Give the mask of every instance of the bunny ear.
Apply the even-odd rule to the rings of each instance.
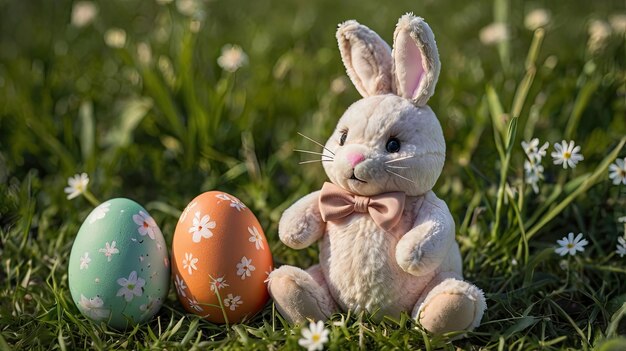
[[[374,95],[386,94],[392,92],[392,78],[391,74],[392,66],[391,50],[388,44],[379,37],[375,32],[353,20],[349,20],[339,25],[336,35],[338,42],[342,60],[349,76],[356,88],[363,97]]]
[[[394,35],[393,70],[395,75],[394,88],[396,95],[409,99],[417,106],[424,106],[433,94],[440,72],[440,64],[438,51],[432,30],[424,20],[411,14],[406,14],[399,19]]]

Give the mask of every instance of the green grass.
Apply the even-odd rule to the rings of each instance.
[[[430,103],[442,123],[448,146],[446,167],[434,191],[448,203],[455,219],[467,278],[485,290],[489,305],[481,327],[466,338],[449,344],[446,338],[432,338],[409,318],[374,323],[365,315],[348,315],[344,326],[326,324],[331,331],[328,349],[516,349],[625,349],[626,260],[615,254],[615,244],[625,228],[616,219],[626,215],[626,187],[611,185],[606,168],[617,157],[626,157],[626,48],[624,35],[614,31],[599,50],[589,51],[587,25],[594,19],[608,21],[613,15],[626,13],[623,3],[610,1],[592,2],[450,1],[396,1],[393,5],[371,2],[237,0],[201,2],[200,32],[190,31],[190,19],[178,11],[175,3],[164,6],[139,0],[101,2],[95,22],[80,29],[70,24],[71,1],[0,1],[0,349],[181,349],[222,347],[226,349],[297,349],[300,331],[285,324],[270,304],[250,322],[227,326],[215,325],[183,312],[172,288],[164,307],[150,323],[122,332],[86,320],[72,303],[67,280],[67,265],[74,236],[92,206],[84,197],[68,201],[63,191],[69,176],[85,171],[91,176],[90,189],[100,200],[122,196],[134,199],[148,208],[170,243],[180,209],[201,192],[217,189],[236,195],[254,211],[264,228],[276,262],[308,266],[317,261],[317,247],[294,251],[279,243],[276,226],[283,210],[301,196],[320,188],[325,176],[320,165],[299,166],[294,148],[311,147],[297,132],[325,141],[341,114],[359,96],[347,79],[333,38],[336,24],[352,17],[369,26],[390,42],[396,19],[408,10],[425,17],[436,34],[443,69],[436,93]],[[552,143],[573,138],[586,158],[573,170],[552,165],[550,155],[544,160],[545,178],[537,195],[523,181],[524,153],[519,143],[534,136]],[[216,62],[223,44],[239,44],[249,56],[249,64],[233,74],[223,72]],[[582,254],[564,259],[554,253],[555,241],[571,232],[582,232],[590,243]],[[497,19],[509,25],[511,38],[493,47],[479,41],[480,29]],[[553,14],[547,30],[531,32],[523,26],[525,13],[544,5]],[[103,33],[111,26],[126,30],[126,47],[117,50],[104,45]],[[151,62],[142,61],[136,51],[141,42],[151,46]],[[346,89],[331,90],[331,82],[348,84]]]

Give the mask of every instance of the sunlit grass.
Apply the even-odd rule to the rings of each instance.
[[[573,349],[624,347],[626,303],[625,259],[615,251],[625,228],[617,219],[626,216],[626,187],[609,180],[609,165],[626,155],[626,53],[623,10],[612,3],[553,3],[530,19],[524,17],[540,5],[502,0],[476,2],[400,1],[388,6],[377,2],[346,1],[285,2],[269,1],[102,1],[73,18],[70,1],[0,1],[0,301],[0,350],[9,349],[158,348],[299,349],[300,328],[289,327],[270,304],[251,320],[228,326],[215,325],[184,312],[172,288],[161,311],[150,323],[121,332],[87,321],[73,304],[67,284],[67,265],[74,235],[93,206],[85,197],[68,200],[64,191],[69,177],[85,171],[90,176],[89,189],[99,200],[122,196],[134,199],[149,209],[170,244],[180,210],[200,192],[217,189],[236,195],[255,213],[265,230],[276,262],[306,267],[317,262],[317,247],[293,251],[278,241],[277,224],[283,210],[301,196],[320,188],[325,176],[320,164],[298,164],[305,159],[292,150],[315,147],[299,133],[324,142],[340,115],[359,96],[345,76],[334,38],[336,24],[352,17],[373,28],[388,42],[398,17],[409,10],[425,18],[434,30],[441,55],[442,73],[431,105],[442,123],[448,147],[445,169],[434,191],[447,202],[455,218],[466,278],[486,291],[488,308],[481,327],[464,339],[449,343],[447,338],[432,338],[407,316],[398,321],[372,322],[367,315],[335,315],[329,323],[329,349]],[[537,193],[525,179],[523,142],[534,138],[550,143]],[[550,153],[561,140],[575,140],[585,159],[567,170],[553,163]],[[556,254],[557,241],[570,233],[583,233],[589,244],[574,256]],[[238,45],[248,57],[245,64],[229,71],[217,62],[226,45]]]

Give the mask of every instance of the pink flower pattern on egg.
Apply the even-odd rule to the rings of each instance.
[[[138,231],[141,236],[148,235],[153,241],[155,238],[155,233],[158,231],[160,234],[160,231],[154,219],[149,215],[142,211],[137,214],[133,215],[133,221],[139,226]]]
[[[107,257],[107,261],[110,262],[112,258],[112,255],[117,254],[119,254],[119,250],[116,247],[116,241],[112,241],[110,245],[109,242],[105,242],[105,247],[98,250],[101,252]]]
[[[236,265],[237,269],[237,275],[241,277],[243,281],[246,277],[250,277],[253,270],[254,272],[256,268],[255,266],[251,264],[253,260],[246,258],[245,256],[241,258],[241,262]]]
[[[223,302],[225,307],[229,307],[231,311],[235,311],[238,306],[243,304],[243,301],[242,301],[240,296],[233,296],[233,294],[229,294],[228,293],[227,298],[225,298]]]

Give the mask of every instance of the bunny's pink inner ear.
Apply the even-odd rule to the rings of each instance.
[[[432,31],[426,22],[421,18],[406,13],[398,22],[394,35],[394,46],[393,53],[394,89],[396,94],[412,101],[416,106],[425,106],[429,99],[433,95],[440,71],[440,64],[438,51]]]
[[[375,32],[353,20],[339,25],[336,35],[338,42],[341,55],[344,65],[351,80],[359,92],[364,97],[382,94],[386,94],[392,92],[392,74],[391,76],[392,65],[391,50],[388,44],[381,39]]]

